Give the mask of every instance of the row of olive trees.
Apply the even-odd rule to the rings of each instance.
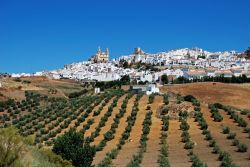
[[[142,162],[144,152],[146,151],[148,137],[147,137],[150,131],[150,129],[152,122],[152,111],[147,111],[146,115],[145,116],[144,120],[142,124],[143,125],[142,132],[140,140],[139,152],[137,154],[133,155],[132,159],[127,165],[127,167],[139,167],[141,162]]]
[[[42,138],[43,140],[41,141],[46,141],[46,144],[50,145],[54,142],[52,142],[57,135],[61,133],[64,128],[66,131],[72,121],[77,119],[77,118],[81,113],[85,111],[85,112],[89,112],[91,111],[93,107],[92,104],[99,98],[97,98],[94,96],[89,96],[84,103],[81,104],[83,105],[79,105],[75,106],[74,104],[74,108],[70,107],[71,108],[70,113],[70,115],[69,115],[63,119],[64,121],[58,126],[51,131],[46,131],[49,132],[49,133]],[[49,142],[48,139],[51,139]],[[77,104],[79,104],[78,102]]]
[[[217,154],[219,154],[218,160],[221,161],[220,167],[234,167],[235,165],[232,160],[229,154],[226,152],[220,149],[220,148],[216,141],[213,137],[209,129],[208,130],[208,125],[204,117],[203,118],[203,113],[201,112],[201,108],[196,106],[195,108],[195,112],[194,117],[196,122],[198,122],[198,126],[199,124],[201,131],[202,129],[202,133],[205,137],[204,139],[209,142],[209,147],[212,147],[213,149],[212,153]],[[214,106],[212,106],[217,108],[217,105]],[[196,160],[196,157],[193,159]]]
[[[168,167],[170,166],[168,158],[168,151],[167,138],[168,134],[167,133],[169,126],[169,117],[167,116],[163,116],[162,119],[162,127],[161,131],[162,129],[161,136],[161,146],[162,144],[159,157],[158,162],[160,167]]]
[[[86,138],[86,141],[91,142],[95,141],[94,140],[99,134],[102,128],[103,127],[104,127],[106,123],[108,120],[108,119],[112,114],[114,107],[116,107],[119,99],[121,96],[125,94],[125,92],[118,92],[118,94],[116,96],[113,101],[108,108],[108,110],[106,112],[101,118],[99,123],[95,129],[95,131],[91,133],[91,135]]]
[[[117,129],[121,118],[123,117],[127,110],[126,110],[128,102],[128,100],[134,95],[132,94],[128,94],[123,101],[123,102],[119,111],[120,112],[116,114],[114,119],[113,120],[113,124],[112,122],[110,129],[102,136],[104,137],[103,140],[101,140],[97,146],[97,151],[100,151],[105,147],[106,143],[114,138],[114,133],[115,135],[116,129]]]
[[[115,146],[117,147],[113,149],[109,152],[106,155],[103,159],[97,166],[99,167],[108,166],[112,166],[112,159],[115,159],[117,156],[119,152],[122,148],[128,139],[129,139],[131,131],[135,123],[137,114],[139,110],[138,105],[139,107],[139,101],[143,95],[141,94],[137,94],[136,99],[135,99],[131,114],[127,117],[127,125],[124,130],[122,134],[120,140],[119,138],[119,143]]]

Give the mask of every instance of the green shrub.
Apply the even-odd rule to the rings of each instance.
[[[247,115],[248,111],[249,113],[250,111],[249,111],[245,109],[243,110],[242,110],[239,112],[243,115]]]
[[[213,148],[213,149],[212,153],[217,154],[221,152],[219,147],[216,143]]]
[[[182,122],[180,125],[180,129],[184,131],[189,130],[190,127],[187,122]]]
[[[163,100],[165,105],[168,105],[169,103],[168,94],[164,94],[163,97],[164,97]]]
[[[222,130],[223,134],[229,134],[230,132],[230,128],[228,127],[223,127],[223,132]]]
[[[208,132],[205,137],[205,140],[212,140],[212,136],[210,132]]]
[[[232,142],[232,146],[236,146],[239,145],[239,140],[238,139],[234,139]]]
[[[247,152],[248,148],[247,145],[243,144],[238,144],[237,146],[238,150],[236,151],[241,152]]]
[[[232,140],[230,139],[235,139],[236,135],[236,133],[232,133],[232,132],[228,134],[227,139]]]
[[[217,142],[213,139],[209,141],[209,146],[211,147],[215,147],[216,143]]]
[[[189,141],[185,143],[184,148],[187,149],[193,149],[194,145],[195,144],[191,141]]]
[[[165,106],[162,108],[162,115],[168,114],[169,109],[167,108],[169,107]]]
[[[184,97],[184,101],[192,102],[192,100],[196,100],[197,99],[193,96],[191,95],[187,95],[185,96]]]

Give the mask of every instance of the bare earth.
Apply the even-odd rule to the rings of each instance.
[[[250,151],[250,140],[247,133],[243,133],[243,128],[238,126],[235,122],[226,115],[225,111],[219,110],[223,118],[223,122],[214,122],[208,108],[208,104],[218,102],[241,109],[250,109],[250,84],[196,83],[191,84],[175,85],[161,87],[161,93],[171,92],[175,94],[179,93],[183,95],[190,94],[198,98],[201,102],[201,111],[207,122],[212,135],[222,150],[226,151],[230,154],[232,159],[235,164],[241,167],[250,167],[249,155]],[[120,150],[116,159],[112,159],[112,165],[125,167],[132,158],[132,156],[138,152],[140,143],[140,139],[142,132],[142,124],[145,117],[147,105],[150,105],[153,112],[152,119],[152,123],[148,138],[146,151],[142,159],[141,166],[160,166],[157,162],[161,147],[160,139],[161,135],[161,120],[157,116],[157,109],[163,105],[163,96],[155,96],[153,104],[148,104],[148,96],[144,95],[139,102],[139,110],[136,119],[135,124],[132,129],[129,140],[125,143],[122,149]],[[19,83],[12,81],[4,81],[5,83],[10,82],[9,88],[1,88],[0,92],[5,96],[1,98],[10,97],[20,100],[24,98],[24,89],[38,89],[46,92],[52,86],[58,90],[60,95],[71,91],[68,89],[72,87],[74,91],[81,89],[74,83],[70,83],[66,81],[61,81],[45,80],[42,78],[31,81],[33,82],[29,86],[22,84],[22,88],[18,90]],[[184,143],[181,142],[181,131],[179,127],[180,123],[178,120],[170,120],[167,141],[169,154],[168,158],[171,167],[191,167],[190,157],[188,155],[188,151],[184,149]],[[193,151],[200,159],[210,167],[218,167],[221,163],[218,159],[218,154],[212,154],[212,148],[208,146],[209,142],[204,140],[204,136],[197,123],[193,118],[189,118],[188,123],[190,126],[189,132],[191,139],[195,144]],[[126,119],[131,113],[136,94],[129,101],[127,107],[127,111],[121,119],[113,140],[108,141],[102,151],[97,152],[92,165],[98,164],[105,156],[105,154],[115,148],[127,124]],[[85,138],[93,133],[101,118],[108,109],[114,98],[112,98],[105,106],[99,115],[94,117],[93,112],[99,108],[101,104],[97,105],[87,119],[76,128],[79,130],[86,124],[88,120],[93,118],[94,122],[84,136]],[[232,140],[225,139],[227,135],[221,133],[223,125],[230,127],[231,131],[236,133],[236,138],[242,143],[248,145],[248,152],[244,153],[237,152],[237,148],[232,145]],[[103,134],[109,130],[116,114],[119,112],[122,102],[126,95],[118,99],[118,103],[105,125],[101,130],[100,135],[95,138],[91,145],[97,145],[103,138]],[[194,110],[190,103],[183,103],[177,106],[174,97],[170,99],[169,109],[173,112],[182,108],[186,110]],[[250,119],[245,115],[238,113],[248,124],[248,129],[250,126]],[[64,133],[71,127],[75,125],[75,120],[73,120],[67,129],[63,130]]]
[[[213,103],[218,102],[242,109],[246,108],[250,109],[250,97],[249,99],[250,91],[250,84],[231,84],[217,83],[213,84],[212,82],[207,82],[209,83],[199,83],[185,84],[166,86],[161,87],[161,92],[166,92],[168,91],[185,95],[191,94],[192,95],[199,99],[203,102],[208,103]]]

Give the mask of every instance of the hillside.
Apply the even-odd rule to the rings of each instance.
[[[101,166],[157,166],[169,164],[175,167],[184,167],[194,165],[206,166],[212,167],[224,164],[248,167],[250,163],[249,151],[250,145],[250,132],[249,128],[250,120],[250,111],[229,108],[228,105],[243,109],[250,109],[247,97],[250,88],[249,84],[243,85],[224,84],[218,83],[195,83],[192,84],[165,86],[161,88],[163,95],[153,95],[133,94],[123,90],[109,90],[104,93],[91,95],[87,95],[73,99],[56,99],[33,93],[26,93],[23,102],[13,101],[3,105],[0,114],[0,125],[4,127],[8,126],[12,124],[17,127],[23,136],[34,135],[37,146],[48,148],[53,147],[53,140],[73,127],[78,131],[82,133],[85,140],[91,144],[96,146],[96,155],[92,165]],[[208,105],[211,103],[220,103],[222,104]],[[70,83],[66,82],[74,87],[75,83]],[[183,96],[176,95],[179,93]],[[192,95],[195,97],[189,96],[184,95]],[[36,85],[35,80],[33,84]]]
[[[208,103],[213,103],[218,102],[235,107],[243,109],[246,108],[250,108],[249,91],[250,93],[250,84],[234,84],[214,83],[210,82],[208,83],[197,83],[185,84],[166,86],[162,87],[161,90],[162,92],[166,92],[168,91],[176,93],[185,94],[183,95],[191,94],[193,95],[203,102]]]
[[[57,97],[66,97],[69,93],[76,92],[83,90],[83,87],[78,83],[72,80],[55,80],[49,79],[45,77],[21,77],[20,79],[14,78],[0,78],[0,82],[2,83],[2,88],[0,88],[0,92],[2,95],[0,98],[3,100],[9,98],[17,99],[18,100],[22,100],[25,98],[24,93],[26,91],[31,91],[46,95]]]

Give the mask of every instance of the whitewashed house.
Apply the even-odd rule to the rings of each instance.
[[[205,70],[207,74],[207,76],[211,77],[215,77],[215,73],[216,69],[214,68],[208,68]]]
[[[201,79],[205,76],[207,75],[205,71],[206,70],[200,69],[202,70],[191,70],[187,72],[188,76],[189,81],[190,80],[197,79]]]
[[[160,93],[159,87],[158,89],[155,84],[151,84],[149,85],[148,85],[146,93],[148,95],[155,93]]]
[[[65,78],[72,79],[73,78],[72,73],[73,72],[67,71],[66,71],[62,73],[62,77]]]
[[[231,69],[231,73],[232,72],[234,76],[238,77],[242,75],[242,70],[240,69]]]
[[[145,82],[145,81],[152,82],[153,80],[153,75],[151,74],[144,74],[140,76],[140,81]]]
[[[229,77],[229,78],[233,76],[233,73],[229,70],[218,70],[215,72],[215,76],[223,76],[227,78]]]
[[[60,79],[61,77],[61,75],[55,72],[53,72],[50,74],[53,79]]]
[[[250,78],[250,70],[244,70],[244,72],[243,70],[241,74],[247,76],[245,77]]]
[[[100,88],[98,87],[97,86],[94,90],[95,95],[96,94],[100,93]]]
[[[22,77],[20,76],[22,75],[18,74],[13,73],[12,75],[11,73],[11,77],[17,78]]]
[[[160,91],[158,87],[157,88],[155,84],[150,84],[148,85],[136,85],[130,86],[130,91],[136,93],[147,93],[145,94],[149,95],[153,93],[160,93]]]

